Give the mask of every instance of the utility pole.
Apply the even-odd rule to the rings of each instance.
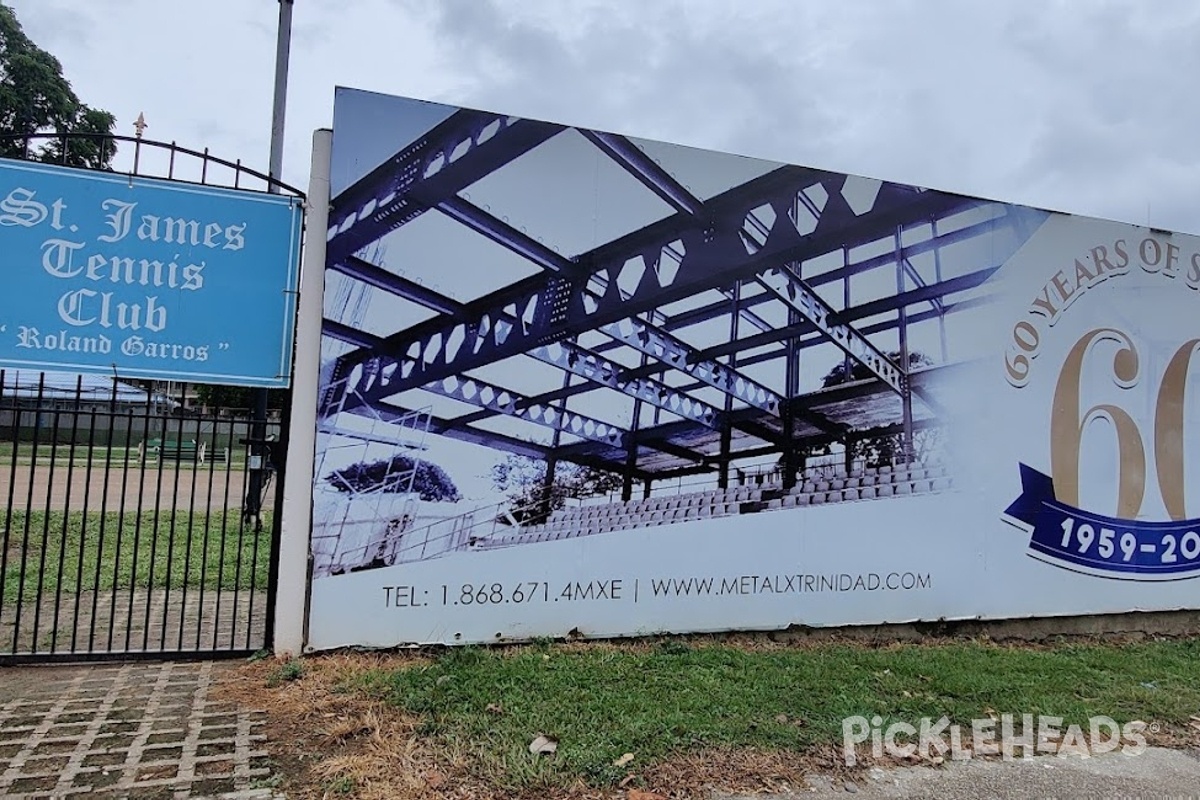
[[[274,95],[269,173],[272,178],[281,179],[284,144],[286,105],[292,22],[293,0],[279,0],[280,8],[276,56]],[[278,192],[277,187],[272,186],[269,191]]]
[[[269,177],[276,181],[281,180],[285,133],[286,101],[290,55],[293,4],[293,0],[279,0],[272,122],[269,165]],[[251,468],[248,481],[245,512],[247,517],[254,516],[256,530],[261,531],[263,492],[266,473],[264,459],[270,454],[265,445],[268,389],[255,389],[253,420],[250,437]],[[267,190],[272,193],[279,193],[278,185],[270,183]]]

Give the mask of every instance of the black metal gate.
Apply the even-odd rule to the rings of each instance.
[[[281,419],[204,402],[203,390],[183,384],[157,385],[115,377],[0,370],[0,663],[134,657],[205,657],[249,654],[271,646],[282,479],[289,394],[281,391]],[[34,140],[54,140],[63,164],[87,168],[103,154],[115,155],[110,169],[119,173],[240,189],[278,192],[303,197],[297,189],[242,165],[170,143],[114,135],[42,134],[30,136],[0,135],[7,157],[45,158],[33,149]]]
[[[245,654],[270,645],[276,549],[275,545],[279,419],[257,424],[246,415],[226,411],[192,412],[178,403],[191,394],[188,386],[175,384],[170,394],[119,379],[0,370],[0,610],[0,662],[111,656]]]

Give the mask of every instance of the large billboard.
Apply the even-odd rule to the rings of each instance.
[[[546,636],[595,636],[1081,614],[1196,608],[1200,555],[1200,436],[1196,313],[1200,308],[1200,239],[1189,236],[848,175],[413,100],[339,89],[336,106],[314,505],[311,647],[480,642]]]
[[[0,295],[0,367],[101,373],[126,377],[277,387],[290,383],[302,212],[298,198],[0,159],[0,267],[6,288]]]

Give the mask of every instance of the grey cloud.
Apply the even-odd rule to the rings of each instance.
[[[955,0],[886,0],[833,3],[768,0],[304,0],[296,4],[286,172],[302,183],[311,128],[329,123],[333,83],[536,117],[1077,212],[1143,221],[1180,229],[1200,230],[1200,208],[1192,188],[1200,179],[1193,133],[1200,125],[1192,84],[1200,69],[1200,2],[1009,0],[1001,4]],[[245,146],[248,161],[266,153],[275,3],[211,0],[163,18],[161,0],[9,0],[36,41],[60,56],[84,101],[118,112],[124,126],[144,108],[158,136],[225,147]],[[237,52],[181,41],[164,61],[162,24],[196,25],[225,17],[237,21]],[[112,66],[114,52],[133,59],[141,76],[121,81]],[[206,129],[203,119],[218,119],[225,131]],[[162,87],[191,86],[177,97]]]
[[[1200,33],[1200,11],[1195,4],[1156,5],[1148,7],[1109,3],[1081,12],[1075,4],[1061,7],[1076,13],[1039,32],[1027,32],[1018,42],[1023,52],[1042,67],[1047,86],[1058,86],[1037,119],[1027,158],[1018,171],[1021,179],[1063,202],[1074,195],[1082,200],[1084,211],[1168,227],[1196,230],[1197,203],[1191,185],[1200,177],[1200,159],[1196,155],[1193,132],[1200,124],[1200,110],[1188,99],[1194,95],[1194,76],[1200,72],[1200,56],[1193,45]]]
[[[1068,210],[1141,220],[1151,199],[1156,223],[1194,229],[1196,206],[1178,175],[1200,176],[1191,140],[1200,116],[1186,101],[1200,58],[1192,44],[1200,33],[1200,4],[1017,2],[985,5],[944,0],[827,6],[805,3],[658,3],[521,4],[482,0],[404,3],[426,16],[448,68],[466,77],[467,90],[455,102],[848,171]]]
[[[90,33],[93,27],[93,21],[89,12],[79,9],[69,0],[6,0],[16,13],[26,33],[39,46],[56,55],[67,49],[90,49],[92,45]]]
[[[806,80],[804,60],[781,53],[777,41],[766,41],[743,48],[730,32],[702,25],[677,4],[656,4],[637,17],[593,7],[571,22],[578,30],[567,38],[554,19],[513,18],[500,3],[453,0],[429,8],[438,35],[454,53],[451,61],[477,74],[477,80],[466,102],[654,137],[667,137],[688,143],[744,150],[763,150],[763,129],[753,123],[767,106],[775,111],[774,124],[801,138],[813,137],[834,126],[821,104],[794,102],[796,85]]]

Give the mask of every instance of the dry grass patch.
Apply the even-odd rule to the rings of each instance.
[[[657,798],[707,797],[710,787],[736,788],[745,791],[779,791],[804,785],[804,776],[816,772],[829,775],[854,773],[843,765],[834,746],[815,753],[757,751],[753,749],[707,748],[647,765],[634,758],[616,787],[595,788],[580,780],[573,785],[517,791],[499,789],[479,769],[479,752],[446,746],[446,742],[430,734],[427,720],[347,687],[379,672],[431,665],[436,659],[418,654],[338,654],[304,659],[300,676],[281,682],[277,677],[284,665],[270,658],[226,672],[216,688],[216,697],[266,714],[267,749],[284,778],[281,789],[296,800],[311,800],[343,797],[364,800],[455,800],[559,798],[566,800],[653,800]],[[636,643],[629,646],[598,644],[599,648],[613,650],[646,649],[647,645]],[[563,651],[586,650],[588,645],[563,645]]]
[[[422,720],[387,706],[384,702],[344,690],[347,681],[367,671],[416,662],[403,656],[339,655],[304,659],[303,668],[295,677],[280,681],[279,674],[289,667],[270,658],[227,672],[216,689],[217,697],[266,714],[265,732],[271,757],[285,777],[284,790],[298,800],[343,796],[373,800],[408,800],[412,798],[464,798],[488,796],[474,791],[483,787],[465,785],[466,769],[429,738],[417,735]]]
[[[873,647],[835,642],[790,644],[732,637],[718,640],[611,643],[536,644],[492,649],[458,648],[434,653],[342,654],[303,659],[299,666],[267,660],[231,671],[219,690],[221,697],[267,713],[267,747],[283,774],[289,798],[591,798],[708,797],[710,787],[739,792],[802,790],[806,776],[817,774],[836,780],[853,777],[872,765],[861,748],[858,768],[845,768],[841,751],[841,719],[855,715],[911,722],[944,715],[960,725],[994,712],[1060,715],[1077,725],[1098,714],[1157,723],[1149,743],[1192,747],[1200,742],[1200,685],[1194,677],[1200,642],[1192,640],[1105,643],[1097,641],[1026,647],[977,640]],[[553,753],[531,754],[530,745],[541,733],[554,744]]]

